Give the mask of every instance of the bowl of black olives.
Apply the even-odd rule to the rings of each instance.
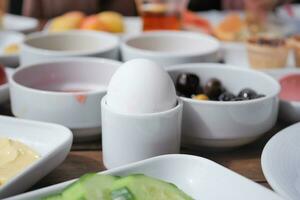
[[[247,69],[243,69],[225,64],[201,63],[185,64],[170,67],[168,71],[175,84],[178,96],[180,96],[184,103],[183,114],[183,130],[182,141],[185,146],[205,146],[217,148],[226,148],[240,146],[252,142],[273,127],[276,123],[278,110],[278,96],[280,89],[278,82],[269,76],[257,71]]]

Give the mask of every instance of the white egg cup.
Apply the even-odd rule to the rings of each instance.
[[[109,169],[163,154],[172,154],[179,153],[181,140],[181,129],[183,102],[179,99],[177,105],[173,108],[163,112],[142,114],[134,114],[120,113],[113,110],[107,103],[106,96],[101,100],[102,120],[102,137],[103,159],[105,167]]]

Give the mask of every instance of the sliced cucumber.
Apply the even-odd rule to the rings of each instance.
[[[52,195],[41,199],[44,200],[63,200],[62,196],[59,194],[55,195]]]
[[[111,196],[112,200],[134,200],[134,198],[130,191],[126,188],[120,188],[122,189],[118,189],[111,192]]]
[[[156,179],[145,176],[146,175],[137,174],[135,175],[131,175],[127,177],[122,178],[114,182],[112,188],[111,187],[112,193],[111,191],[112,200],[133,200],[131,199],[138,200],[192,200],[192,198],[187,195],[173,184],[169,183]],[[118,196],[114,194],[123,190],[128,190],[133,197],[132,199],[126,198],[127,193],[125,192],[123,196],[121,195]]]
[[[118,178],[113,176],[105,175],[101,175],[94,173],[90,174],[87,174],[83,176],[77,181],[68,187],[62,192],[63,200],[111,200],[110,193],[110,188],[115,180],[119,179]]]

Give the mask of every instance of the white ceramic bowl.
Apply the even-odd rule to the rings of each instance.
[[[42,32],[32,34],[27,37],[22,45],[21,58],[21,66],[22,66],[42,61],[47,61],[54,60],[60,57],[77,57],[81,56],[98,57],[113,59],[117,60],[119,55],[119,39],[118,37],[108,33],[92,31],[69,31],[67,32],[46,34]]]
[[[145,32],[138,35],[130,36],[124,38],[121,45],[121,49],[122,57],[123,61],[127,61],[136,58],[144,58],[152,60],[165,67],[176,64],[188,63],[203,62],[213,62],[218,60],[219,56],[219,51],[220,45],[218,41],[212,37],[204,34],[188,32],[186,31],[154,31],[152,32]]]
[[[287,123],[293,123],[300,122],[300,102],[294,101],[289,101],[281,99],[280,102],[279,115],[279,119]],[[300,69],[298,68],[285,68],[287,69],[277,70],[272,70],[264,71],[268,74],[274,78],[279,81],[282,78],[288,75],[293,74],[300,74]]]
[[[16,116],[22,118],[57,123],[66,126],[74,131],[76,139],[93,137],[100,134],[101,118],[101,107],[100,105],[101,99],[106,93],[106,88],[112,75],[121,63],[111,60],[95,58],[65,58],[60,60],[30,65],[23,68],[18,68],[13,75],[10,84],[10,92],[12,112]]]
[[[1,130],[0,137],[13,139],[21,142],[27,145],[36,151],[40,156],[40,158],[2,186],[0,186],[0,199],[23,192],[31,187],[31,186],[50,172],[56,167],[61,164],[68,154],[71,148],[73,136],[70,130],[64,127],[59,125],[18,119],[12,117],[0,116],[0,128]]]
[[[218,78],[228,90],[236,94],[243,88],[252,88],[261,94],[265,94],[265,97],[257,99],[245,101],[224,102],[210,101],[200,101],[182,97],[184,103],[183,114],[183,134],[182,139],[184,145],[194,146],[225,147],[234,147],[246,144],[256,139],[273,127],[277,119],[278,107],[278,95],[280,87],[276,80],[261,72],[238,68],[227,65],[221,64],[197,63],[199,64],[187,64],[170,67],[169,73],[175,82],[177,77],[181,73],[185,72],[194,73],[200,77],[202,85],[206,83],[211,78]]]
[[[272,137],[268,142],[264,148],[262,153],[261,160],[262,169],[265,176],[268,182],[273,189],[275,191],[283,197],[288,200],[300,200],[300,158],[299,154],[300,140],[300,123],[297,123],[282,130]]]
[[[17,44],[21,45],[25,37],[24,34],[18,32],[8,31],[0,31],[0,63],[6,66],[12,67],[16,67],[19,63],[19,51],[18,53],[10,54],[6,54],[4,53],[4,49],[9,45],[13,44]]]

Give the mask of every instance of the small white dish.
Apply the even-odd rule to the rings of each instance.
[[[291,101],[280,99],[279,118],[279,119],[288,123],[295,123],[300,121],[300,102],[296,101]],[[285,68],[287,69],[277,70],[268,70],[264,72],[266,73],[274,78],[279,81],[282,78],[288,75],[293,74],[300,74],[300,68]]]
[[[141,173],[150,176],[169,182],[173,183],[196,200],[214,200],[218,199],[229,200],[254,200],[252,199],[261,200],[283,200],[278,195],[262,186],[259,185],[235,173],[214,162],[204,158],[188,155],[173,154],[155,157],[125,166],[120,167],[115,169],[102,172],[104,174],[124,176],[131,174]],[[5,200],[38,200],[45,196],[59,192],[71,183],[72,181],[62,183],[7,199]]]
[[[11,79],[10,84],[10,92],[12,113],[16,116],[21,118],[56,123],[66,126],[72,130],[76,139],[89,139],[99,136],[101,127],[101,99],[106,93],[106,89],[111,77],[121,63],[113,60],[94,58],[62,58],[55,61],[43,62],[25,66],[16,70]]]
[[[286,128],[278,133],[270,139],[264,148],[261,159],[262,169],[265,176],[268,182],[274,190],[287,200],[300,200],[300,158],[299,154],[300,150],[300,123],[298,123]]]
[[[4,26],[4,30],[15,31],[19,32],[28,33],[32,32],[36,30],[38,26],[38,20],[34,18],[22,16],[9,14],[5,14],[4,19],[4,23],[3,21]]]
[[[23,43],[20,56],[21,67],[25,65],[31,64],[43,61],[50,61],[55,60],[62,57],[99,57],[112,59],[117,60],[119,56],[119,39],[117,36],[107,33],[103,32],[91,31],[68,31],[66,32],[46,34],[42,32],[34,33],[26,37]]]
[[[5,137],[17,140],[29,146],[33,149],[40,155],[39,159],[5,184],[0,187],[0,199],[23,192],[29,188],[35,183],[63,162],[70,150],[72,143],[72,134],[69,129],[59,125],[52,124],[18,119],[10,117],[0,116],[0,137]]]
[[[201,81],[202,86],[211,78],[216,78],[220,80],[226,89],[236,95],[242,88],[250,88],[266,96],[261,98],[244,101],[230,101],[226,102],[214,101],[200,101],[189,98],[181,97],[184,105],[183,110],[183,131],[182,140],[184,145],[190,147],[195,147],[202,146],[216,148],[230,148],[240,146],[251,142],[260,137],[274,126],[277,120],[278,106],[278,96],[280,87],[276,80],[261,72],[244,69],[240,69],[234,66],[224,64],[204,63],[196,63],[192,64],[184,64],[170,67],[168,71],[174,83],[180,73],[192,73],[197,75]]]
[[[6,75],[8,80],[8,83],[6,83],[2,85],[0,85],[0,104],[7,102],[9,99],[9,80],[11,77],[14,71],[13,69],[9,68],[5,68]]]
[[[19,63],[19,52],[12,54],[6,54],[4,51],[5,48],[10,45],[15,44],[19,45],[19,48],[25,37],[24,34],[18,32],[10,31],[0,31],[0,63],[6,66],[12,67],[16,67]]]
[[[214,62],[218,60],[219,56],[219,51],[220,45],[218,41],[214,38],[210,36],[203,34],[184,31],[149,31],[151,32],[146,32],[135,35],[128,36],[123,38],[121,45],[121,52],[123,61],[127,61],[136,58],[143,58],[155,61],[162,66],[165,67],[176,64],[188,63],[203,62]]]

